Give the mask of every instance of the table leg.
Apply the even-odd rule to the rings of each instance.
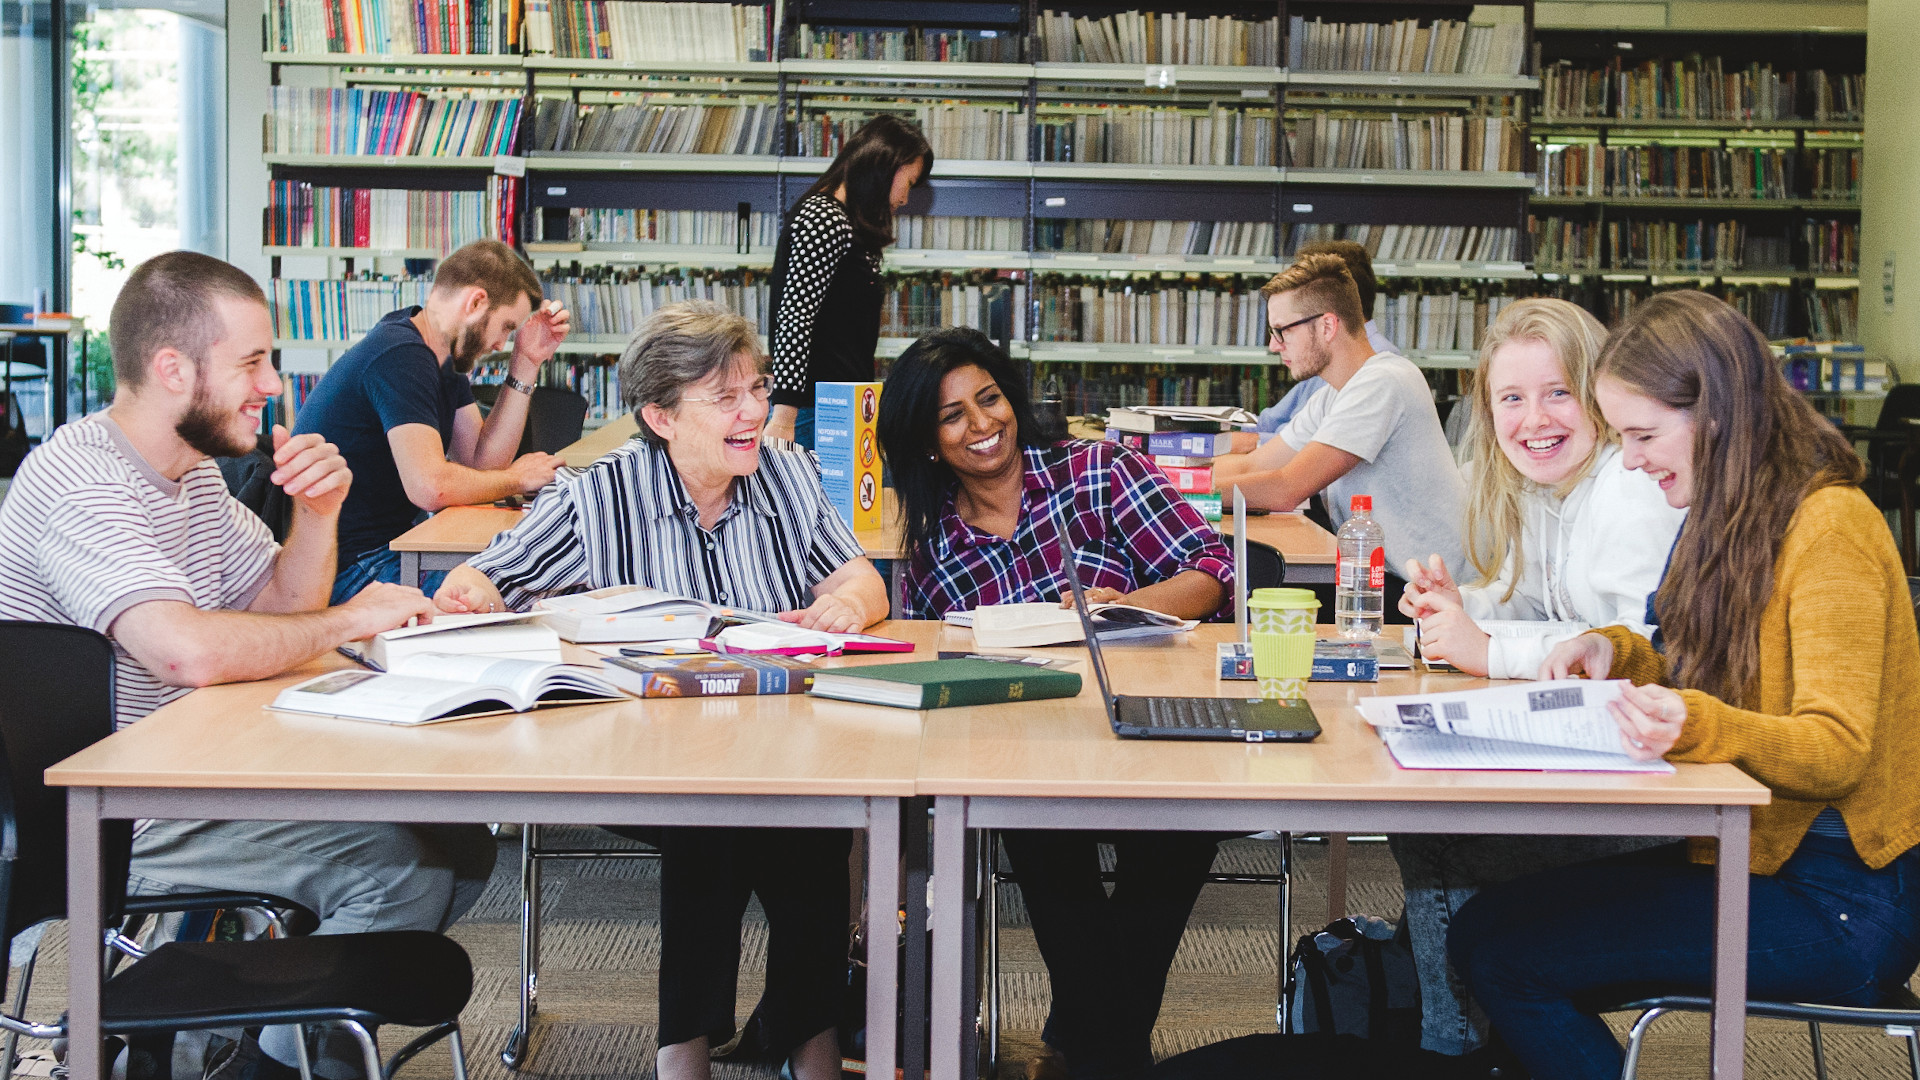
[[[905,961],[902,975],[904,990],[902,997],[903,1025],[901,1061],[905,1077],[918,1077],[924,1072],[928,1058],[927,1003],[928,946],[927,921],[928,849],[927,799],[922,796],[902,800],[902,850],[905,867],[904,910]]]
[[[1711,1074],[1714,1080],[1739,1080],[1743,1076],[1748,937],[1750,812],[1747,806],[1721,807],[1716,862],[1715,952],[1711,1048]]]
[[[421,556],[419,552],[403,551],[400,556],[399,585],[419,588],[421,577]]]
[[[67,1068],[71,1080],[99,1080],[104,1074],[101,1031],[102,969],[100,951],[104,928],[103,893],[103,859],[99,788],[73,787],[68,794],[68,847],[67,858],[69,957],[68,987],[69,1041]]]
[[[68,334],[57,334],[52,336],[50,374],[48,389],[51,414],[51,425],[47,433],[50,438],[53,429],[63,425],[67,419],[67,372]]]
[[[897,952],[893,943],[900,891],[900,799],[871,797],[868,802],[867,861],[867,956],[866,1049],[869,1077],[885,1077],[893,1074],[896,1051]]]
[[[937,891],[933,904],[933,999],[929,1040],[932,1080],[962,1080],[965,1046],[963,1030],[967,1017],[966,988],[963,984],[964,953],[968,938],[963,927],[967,917],[965,900],[968,875],[964,797],[938,796],[935,803],[934,830],[934,880]]]
[[[889,560],[888,590],[890,611],[890,618],[898,619],[903,618],[903,598],[904,574],[907,558],[903,556]]]

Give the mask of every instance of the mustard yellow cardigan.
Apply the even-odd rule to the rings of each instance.
[[[1920,641],[1902,563],[1883,516],[1857,487],[1833,485],[1806,498],[1790,524],[1777,561],[1773,591],[1761,615],[1759,675],[1750,708],[1736,707],[1696,690],[1680,690],[1689,710],[1681,736],[1666,756],[1673,761],[1733,764],[1773,790],[1773,802],[1753,809],[1751,870],[1771,875],[1790,857],[1821,808],[1835,806],[1845,819],[1856,851],[1868,866],[1879,869],[1920,841]],[[1611,676],[1642,684],[1666,682],[1668,665],[1647,639],[1616,625],[1600,630],[1616,647]]]

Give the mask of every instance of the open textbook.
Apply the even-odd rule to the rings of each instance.
[[[1031,648],[1084,641],[1085,634],[1075,610],[1044,602],[987,605],[968,612],[950,612],[945,619],[948,624],[972,628],[975,645],[982,648]],[[1114,603],[1089,604],[1095,630],[1103,643],[1176,634],[1194,629],[1199,623],[1137,606]]]
[[[561,638],[574,643],[641,642],[692,640],[713,651],[752,652],[781,652],[792,654],[912,651],[911,643],[865,634],[840,634],[803,629],[769,614],[722,606],[642,586],[614,586],[586,592],[542,599],[532,609]]]
[[[527,710],[541,706],[624,699],[626,695],[593,668],[520,659],[473,655],[417,654],[400,661],[394,671],[338,670],[300,683],[283,690],[270,705],[272,709],[410,726],[467,717]]]
[[[1356,704],[1363,717],[1378,730],[1401,767],[1413,769],[1477,769],[1672,772],[1674,767],[1663,761],[1639,762],[1628,757],[1622,748],[1620,730],[1606,706],[1620,699],[1626,681],[1571,679],[1492,686],[1480,689],[1417,695],[1360,698]]]

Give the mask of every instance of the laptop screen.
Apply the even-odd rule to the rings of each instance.
[[[1083,587],[1078,577],[1077,567],[1069,551],[1062,547],[1062,570],[1068,582],[1076,612],[1081,623],[1090,655],[1090,663],[1100,687],[1103,706],[1107,709],[1110,719],[1114,721],[1113,698],[1105,666]]]

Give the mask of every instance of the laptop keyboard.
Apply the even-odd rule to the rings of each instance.
[[[1214,698],[1147,698],[1147,718],[1155,727],[1193,729],[1216,729],[1236,727],[1241,714],[1238,700]]]

